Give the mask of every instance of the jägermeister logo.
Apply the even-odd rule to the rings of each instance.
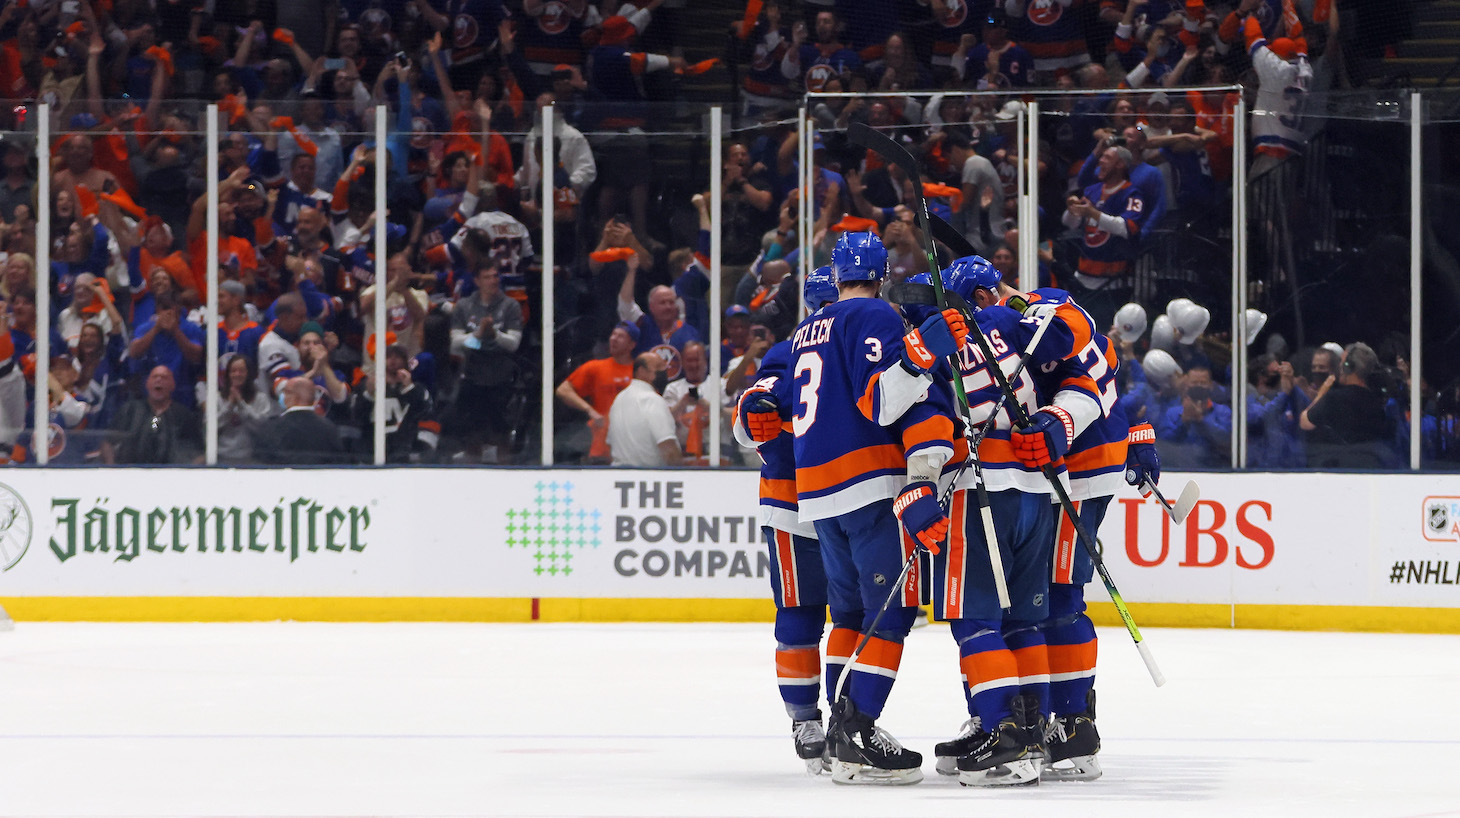
[[[90,553],[112,554],[115,561],[129,562],[142,555],[175,552],[287,552],[292,563],[302,555],[322,550],[339,552],[364,550],[371,517],[369,507],[322,505],[309,497],[293,499],[281,498],[275,506],[241,507],[162,506],[147,508],[124,507],[113,509],[100,499],[87,504],[78,498],[53,498],[50,509],[55,516],[55,532],[49,542],[50,550],[61,562]],[[0,523],[5,518],[0,507]]]
[[[33,523],[29,509],[17,491],[6,485],[0,483],[0,572],[7,571],[16,564],[28,549],[32,537]]]

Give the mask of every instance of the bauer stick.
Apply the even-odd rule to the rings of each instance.
[[[1041,467],[1064,512],[1068,516],[1136,646],[1154,682],[1159,688],[1165,680],[1116,586],[1101,556],[1095,539],[1081,520],[1052,463]],[[926,200],[921,193],[921,182],[916,159],[905,147],[863,123],[853,123],[848,129],[848,141],[876,152],[889,162],[901,166],[911,178],[919,206],[915,212],[922,230],[922,240],[933,270],[937,269]],[[969,331],[987,362],[994,362],[988,368],[999,388],[1012,406],[1014,424],[1021,430],[1031,424],[1029,413],[1014,393],[1013,387],[1000,366],[985,335],[975,321]],[[941,304],[943,297],[940,276],[932,275],[934,287]],[[966,398],[959,378],[955,378],[956,391],[966,404]]]

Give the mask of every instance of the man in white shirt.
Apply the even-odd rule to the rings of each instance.
[[[662,395],[667,385],[666,362],[658,355],[649,351],[635,358],[632,381],[615,399],[609,413],[608,442],[612,451],[612,463],[616,466],[657,467],[682,465],[683,456],[676,432],[676,423]]]

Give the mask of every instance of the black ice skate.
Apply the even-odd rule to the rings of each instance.
[[[981,728],[981,720],[976,716],[964,722],[957,737],[949,741],[941,742],[935,745],[936,770],[940,775],[958,776],[957,759],[972,754],[980,745],[985,735]]]
[[[972,752],[957,759],[959,783],[965,786],[990,787],[1038,785],[1044,754],[1042,743],[1045,727],[1044,719],[1033,696],[1019,695],[1014,698],[1012,715],[1003,720],[990,732],[980,730],[974,736],[978,741]]]
[[[1051,724],[1047,736],[1047,758],[1042,774],[1043,780],[1060,781],[1091,781],[1099,778],[1103,773],[1097,758],[1100,748],[1100,739],[1095,724],[1095,694],[1092,689],[1087,696],[1087,707],[1084,712],[1070,716],[1057,717]]]
[[[817,775],[831,770],[831,757],[829,744],[821,723],[821,716],[818,711],[816,719],[793,721],[793,735],[797,756],[805,762],[808,774]]]
[[[833,756],[832,773],[834,782],[844,784],[900,785],[917,783],[923,779],[920,754],[906,749],[887,732],[875,726],[874,719],[857,711],[854,704],[848,699],[839,705],[844,709],[839,717],[833,717],[831,739]]]

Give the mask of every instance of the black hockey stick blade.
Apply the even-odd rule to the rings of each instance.
[[[862,122],[853,122],[847,128],[847,138],[852,144],[874,151],[888,161],[901,167],[918,183],[918,191],[921,196],[920,174],[916,157],[902,144]]]
[[[950,223],[937,214],[930,213],[928,218],[931,232],[934,239],[948,247],[958,257],[977,255],[977,250],[965,236]]]

